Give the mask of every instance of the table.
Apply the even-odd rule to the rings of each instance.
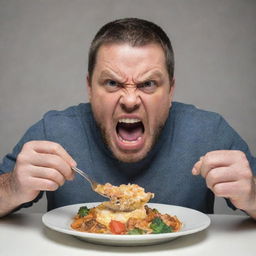
[[[97,245],[81,241],[75,237],[51,230],[44,226],[41,220],[42,214],[34,213],[28,214],[17,213],[0,219],[0,255],[3,256],[36,256],[52,256],[105,255],[148,255],[171,255],[198,256],[202,255],[211,256],[231,255],[232,256],[251,256],[256,255],[256,221],[245,216],[229,215],[209,215],[212,221],[209,228],[198,233],[182,237],[175,240],[157,245],[133,247],[120,247]]]

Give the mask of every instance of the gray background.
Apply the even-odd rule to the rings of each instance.
[[[86,85],[87,54],[89,45],[96,31],[106,22],[123,17],[138,17],[151,20],[164,28],[171,38],[175,52],[176,62],[176,87],[175,100],[190,103],[202,108],[221,113],[248,143],[254,155],[256,148],[256,116],[256,87],[255,83],[256,59],[256,0],[139,0],[135,1],[107,0],[0,0],[0,158],[9,152],[28,127],[41,118],[42,114],[51,109],[62,109],[74,104],[87,100]],[[232,212],[225,205],[223,199],[218,199],[216,205],[216,213],[228,213]],[[27,211],[45,211],[46,202],[45,198]]]

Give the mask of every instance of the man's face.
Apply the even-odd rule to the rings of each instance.
[[[91,84],[89,84],[90,79],[88,78],[89,95],[94,117],[101,130],[104,139],[110,149],[116,158],[124,162],[135,162],[144,158],[153,146],[167,118],[174,88],[171,84],[165,64],[165,55],[160,45],[156,44],[151,44],[141,47],[133,47],[126,44],[110,44],[101,46],[98,52],[94,71],[91,80]]]

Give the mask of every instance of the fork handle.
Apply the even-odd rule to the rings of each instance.
[[[73,171],[77,172],[79,174],[85,178],[90,184],[93,188],[94,185],[94,181],[85,173],[81,170],[76,167],[71,167]]]

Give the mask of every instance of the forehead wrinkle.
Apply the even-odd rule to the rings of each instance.
[[[164,76],[164,74],[158,69],[151,69],[149,70],[144,72],[138,75],[138,77],[133,80],[137,82],[139,81],[142,81],[155,77],[162,79]]]
[[[110,76],[120,81],[126,81],[127,79],[121,72],[120,70],[115,71],[111,68],[106,68],[102,70],[100,74],[100,77],[104,77],[104,76],[108,77]]]

